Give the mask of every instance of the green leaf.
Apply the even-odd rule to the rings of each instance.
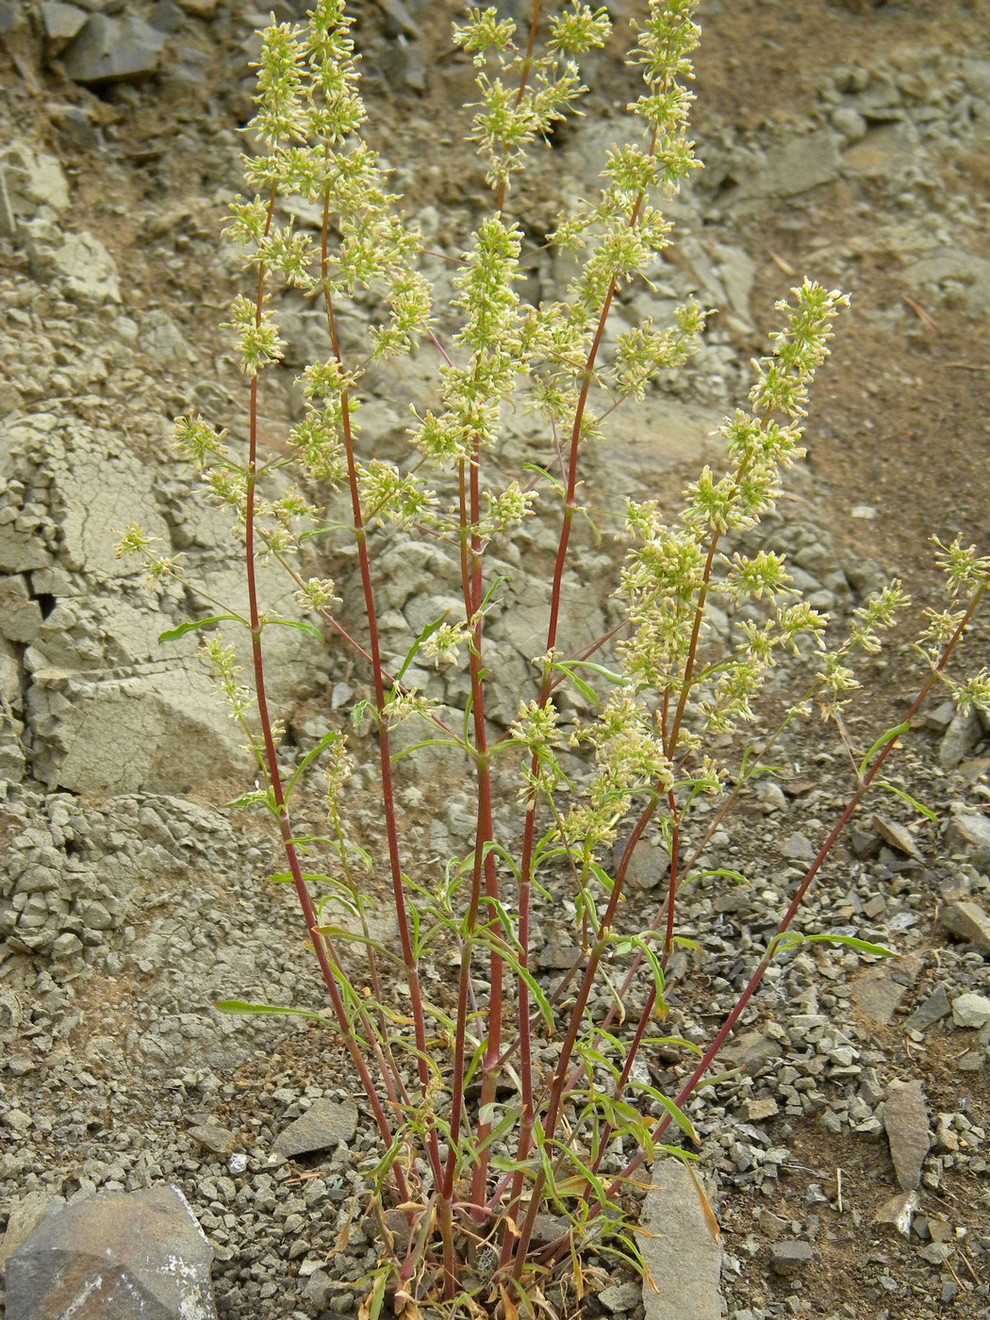
[[[174,629],[161,633],[158,638],[158,643],[168,642],[178,640],[188,633],[210,627],[225,621],[236,621],[250,628],[249,622],[240,616],[233,614],[223,614],[199,620],[193,620],[187,621]]]
[[[696,872],[691,872],[689,879],[694,880],[709,876],[729,878],[749,887],[750,883],[745,875],[737,871],[727,868],[717,868],[715,869],[708,869]]]
[[[394,681],[396,685],[400,684],[404,675],[413,662],[420,648],[446,621],[448,611],[439,618],[427,624],[415,640],[406,655],[400,668],[395,676]]]
[[[562,496],[566,494],[566,489],[560,478],[555,476],[548,470],[532,462],[524,462],[522,466],[524,470],[532,472],[542,477]]]
[[[276,618],[268,618],[263,621],[263,626],[280,626],[297,629],[315,637],[319,640],[324,641],[324,635],[320,629],[314,625],[305,621]]]
[[[391,762],[394,764],[417,751],[425,747],[435,746],[452,747],[459,750],[464,750],[464,745],[453,739],[425,739],[409,746],[391,755]]]
[[[270,788],[269,789],[255,790],[242,794],[231,801],[224,804],[223,809],[240,809],[255,805],[265,805],[273,814],[278,815],[274,796]]]
[[[655,1097],[660,1105],[664,1108],[677,1125],[689,1138],[696,1146],[701,1144],[698,1134],[690,1118],[671,1100],[660,1092],[655,1092]]]
[[[213,1006],[220,1011],[236,1015],[288,1015],[304,1017],[326,1024],[329,1020],[321,1014],[313,1011],[296,1008],[266,1005],[237,1000],[216,1001]]]
[[[339,732],[330,730],[326,733],[317,745],[305,755],[289,780],[284,794],[286,802],[288,802],[296,784],[307,769],[322,753],[328,747],[339,741],[342,736]]]
[[[910,721],[906,721],[889,729],[880,736],[861,760],[857,772],[858,778],[862,780],[874,757],[882,748],[896,740],[896,738],[910,731],[912,727]]]
[[[876,781],[874,786],[885,789],[908,803],[913,809],[933,822],[938,823],[938,817],[936,813],[901,788],[886,780]]]
[[[866,941],[856,937],[826,934],[819,934],[803,937],[809,942],[819,942],[836,944],[852,948],[873,955],[887,957],[894,957],[898,956],[895,951],[883,946]]]
[[[551,671],[555,671],[562,674],[571,681],[585,700],[596,709],[600,706],[600,696],[588,683],[577,675],[567,664],[560,662],[554,662],[549,667]]]
[[[479,608],[479,612],[484,613],[494,597],[496,592],[504,585],[510,584],[511,579],[503,575],[497,575],[494,579],[487,591],[483,599]]]

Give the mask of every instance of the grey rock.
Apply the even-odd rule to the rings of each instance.
[[[15,643],[29,643],[33,641],[42,623],[41,609],[36,601],[31,599],[26,577],[16,575],[0,582],[0,635]]]
[[[885,967],[869,971],[856,977],[850,985],[849,992],[852,1001],[866,1016],[879,1023],[889,1024],[906,993],[907,987],[895,981]]]
[[[671,859],[665,849],[648,840],[640,840],[634,847],[627,870],[626,876],[629,883],[640,889],[648,890],[656,888],[669,873]],[[616,868],[620,864],[626,841],[622,840],[614,849],[614,861]]]
[[[234,1133],[217,1123],[210,1122],[193,1126],[188,1129],[189,1135],[203,1147],[215,1154],[226,1157],[232,1154],[237,1144],[237,1139]]]
[[[731,201],[770,197],[788,197],[801,194],[838,177],[840,160],[837,137],[831,129],[820,129],[806,134],[788,134],[767,148],[764,161],[751,163],[741,175],[743,180]]]
[[[646,1320],[721,1320],[722,1310],[719,1282],[722,1251],[691,1174],[678,1159],[657,1159],[653,1169],[651,1189],[645,1198],[637,1241],[654,1288],[646,1284],[643,1289],[643,1301]]]
[[[902,853],[918,860],[923,858],[913,835],[905,826],[880,815],[874,815],[873,820],[873,827],[876,832],[889,846]]]
[[[972,707],[964,710],[955,711],[940,743],[939,750],[939,760],[944,769],[955,769],[967,758],[980,742],[983,730],[978,714]]]
[[[633,1314],[642,1295],[642,1290],[640,1286],[634,1283],[613,1285],[603,1288],[597,1296],[598,1302],[608,1311],[614,1314],[624,1315]]]
[[[738,1067],[751,1074],[757,1072],[769,1063],[781,1057],[783,1050],[782,1044],[773,1037],[758,1030],[750,1030],[731,1040],[723,1049],[720,1056],[729,1066]]]
[[[946,846],[952,853],[965,855],[975,868],[985,874],[990,874],[990,817],[968,813],[954,816],[950,822],[945,835]]]
[[[944,985],[939,985],[919,1007],[902,1024],[905,1031],[917,1030],[922,1031],[950,1013],[951,1006],[948,994]]]
[[[978,904],[972,901],[960,900],[948,904],[940,911],[939,920],[941,926],[962,940],[970,943],[982,953],[990,955],[990,915]]]
[[[968,992],[959,996],[952,1001],[952,1015],[954,1023],[958,1026],[964,1028],[980,1029],[990,1023],[990,998],[973,992]]]
[[[55,0],[42,0],[39,9],[50,52],[55,55],[78,34],[89,18],[86,11],[73,4],[60,3]]]
[[[889,1088],[884,1110],[884,1125],[898,1184],[904,1192],[916,1189],[920,1185],[922,1165],[931,1145],[928,1123],[928,1113],[921,1081],[893,1084]]]
[[[7,1266],[6,1313],[8,1320],[46,1320],[71,1315],[74,1320],[97,1320],[112,1315],[117,1320],[217,1320],[209,1273],[214,1253],[178,1187],[161,1186],[128,1193],[100,1193],[77,1201],[46,1220],[28,1239],[11,1253]]]
[[[335,1148],[340,1144],[351,1142],[356,1131],[358,1116],[357,1107],[351,1102],[338,1103],[318,1098],[304,1114],[286,1127],[275,1139],[274,1148],[276,1152],[289,1157]]]
[[[789,1240],[774,1243],[771,1249],[770,1263],[773,1271],[784,1276],[799,1273],[807,1267],[813,1259],[813,1248],[809,1242],[798,1240]]]
[[[105,246],[89,232],[66,234],[59,245],[51,248],[43,244],[32,246],[32,256],[37,273],[58,279],[68,295],[78,301],[102,305],[108,302],[119,303],[121,298],[119,277],[115,261]]]
[[[84,85],[137,79],[149,76],[157,71],[161,52],[165,39],[164,34],[137,18],[114,19],[102,14],[94,14],[63,55],[63,67],[70,78]]]
[[[49,1216],[58,1213],[65,1205],[64,1198],[45,1191],[33,1191],[18,1199],[13,1200],[10,1206],[7,1227],[0,1244],[0,1271],[4,1270],[11,1254],[29,1238]]]
[[[804,834],[794,833],[784,840],[780,850],[782,855],[789,860],[799,863],[810,863],[814,861],[816,853],[813,843]]]
[[[909,291],[918,291],[927,288],[945,296],[951,294],[955,302],[961,302],[966,311],[973,315],[980,315],[990,299],[990,259],[980,257],[961,249],[945,249],[907,266],[901,276],[909,287]]]

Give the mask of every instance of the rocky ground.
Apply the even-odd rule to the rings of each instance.
[[[188,640],[164,652],[157,634],[239,593],[235,558],[167,442],[172,417],[196,407],[239,434],[244,394],[221,322],[238,268],[216,237],[238,173],[259,12],[220,0],[0,5],[0,298],[7,327],[0,363],[0,849],[0,1225],[8,1224],[0,1262],[52,1198],[177,1184],[217,1251],[213,1271],[221,1320],[315,1319],[356,1310],[353,1288],[380,1250],[368,1225],[355,1220],[345,1252],[337,1247],[376,1149],[370,1121],[325,1029],[223,1018],[210,1007],[221,996],[320,1006],[290,896],[262,884],[278,861],[269,836],[220,809],[251,770]],[[872,4],[706,0],[695,125],[705,171],[673,208],[680,236],[648,301],[639,293],[619,310],[626,320],[663,313],[690,291],[719,311],[692,366],[636,409],[615,414],[615,445],[596,473],[603,502],[627,489],[669,499],[712,448],[710,430],[743,396],[779,299],[805,273],[853,296],[815,393],[807,456],[767,537],[790,553],[801,586],[840,622],[889,571],[903,576],[917,604],[848,722],[858,748],[900,719],[922,677],[909,628],[938,597],[929,534],[988,544],[990,218],[990,8],[984,0]],[[887,794],[860,817],[810,898],[806,924],[892,944],[893,963],[822,946],[783,961],[725,1056],[740,1071],[691,1103],[722,1229],[721,1293],[729,1320],[981,1317],[990,1297],[990,987],[990,754],[986,725],[937,701],[901,751],[895,782],[934,809],[935,825]],[[699,883],[682,912],[704,955],[679,967],[672,995],[681,1035],[708,1040],[745,979],[787,894],[852,788],[849,758],[833,734],[800,725],[774,753],[785,774],[745,799],[709,842],[711,863],[755,878],[748,890]],[[375,134],[431,244],[455,252],[485,202],[483,173],[462,142],[469,67],[449,43],[449,0],[354,4]],[[610,52],[596,62],[584,118],[555,139],[517,199],[532,247],[530,296],[552,296],[566,277],[538,247],[559,197],[591,185],[632,92],[632,76]],[[273,661],[291,746],[303,753],[363,688],[364,676],[341,647],[306,651],[294,632]],[[542,618],[539,539],[508,565],[512,606],[492,626],[503,678],[494,713],[511,713]],[[388,560],[386,644],[443,609],[448,563],[425,541]],[[457,847],[468,805],[455,771],[436,763],[429,793],[403,785],[409,835],[427,857]],[[132,520],[184,553],[202,590],[168,587],[152,605],[137,575],[113,557],[117,533]],[[435,368],[426,355],[374,384],[364,415],[384,456],[399,455],[407,403],[429,400]],[[292,350],[266,402],[266,438],[274,449],[298,412],[291,378],[319,343],[319,325],[302,302],[281,308]],[[614,568],[614,554],[586,543],[573,599],[591,636],[606,622],[609,603],[589,590]],[[581,1313],[673,1318],[654,1296],[619,1275]],[[541,976],[570,961],[567,920],[544,911],[537,945]],[[986,664],[990,627],[981,622],[962,658]],[[373,836],[374,794],[359,782],[355,802]],[[639,872],[644,913],[658,872],[647,855]],[[657,1057],[649,1068],[667,1086],[679,1064]],[[273,575],[268,594],[292,610],[292,597]],[[522,457],[531,439],[520,426],[510,443]]]

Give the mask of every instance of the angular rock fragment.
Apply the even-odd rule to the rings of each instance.
[[[990,998],[973,992],[969,992],[961,995],[952,1001],[952,1015],[954,1023],[959,1027],[980,1030],[990,1022]]]
[[[947,930],[960,939],[970,943],[983,954],[990,954],[990,915],[977,903],[969,901],[957,901],[948,904],[940,913],[939,922]]]
[[[719,1284],[722,1251],[713,1222],[709,1219],[691,1174],[679,1160],[671,1158],[655,1161],[651,1187],[645,1199],[638,1242],[656,1290],[648,1285],[643,1288],[643,1301],[646,1320],[720,1320],[722,1312]]]
[[[71,1315],[73,1320],[186,1320],[217,1320],[209,1272],[214,1253],[178,1188],[161,1186],[130,1193],[100,1193],[75,1202],[47,1220],[11,1254],[7,1264],[6,1320],[46,1320]]]
[[[306,1112],[282,1131],[273,1143],[275,1151],[288,1157],[312,1153],[335,1148],[341,1143],[348,1143],[355,1134],[358,1117],[357,1107],[351,1102],[338,1103],[323,1099],[317,1099]]]
[[[928,997],[903,1023],[903,1030],[908,1031],[914,1030],[921,1031],[932,1025],[937,1021],[949,1014],[951,1007],[947,991],[943,985],[939,985]]]
[[[890,1085],[884,1109],[884,1123],[897,1182],[903,1191],[910,1191],[919,1187],[922,1166],[931,1144],[928,1122],[928,1113],[921,1082],[917,1081]]]
[[[160,55],[165,39],[164,34],[139,19],[131,17],[119,20],[100,14],[93,14],[63,55],[63,67],[71,80],[84,85],[138,79],[156,73]]]
[[[976,869],[984,873],[990,873],[990,818],[972,813],[954,816],[945,833],[945,844],[952,853],[958,853],[967,857]]]
[[[771,1252],[771,1265],[776,1274],[789,1275],[799,1273],[809,1265],[813,1258],[813,1249],[809,1242],[798,1240],[791,1240],[774,1243]]]

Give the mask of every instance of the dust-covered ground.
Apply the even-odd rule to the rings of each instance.
[[[47,6],[0,3],[0,299],[6,328],[0,360],[0,850],[0,1222],[26,1223],[54,1199],[169,1182],[181,1186],[217,1253],[213,1276],[222,1320],[331,1317],[357,1310],[359,1280],[381,1255],[372,1227],[353,1218],[376,1148],[372,1125],[331,1029],[223,1018],[211,1006],[223,997],[323,1007],[291,895],[263,880],[280,862],[263,825],[220,809],[253,775],[189,637],[164,651],[159,633],[241,597],[236,549],[168,443],[173,416],[199,409],[244,441],[246,390],[221,323],[240,268],[217,236],[239,176],[260,12],[222,0]],[[706,0],[694,126],[704,170],[672,207],[679,237],[649,290],[633,289],[618,319],[662,318],[688,293],[719,310],[693,363],[640,405],[615,412],[612,447],[592,460],[588,487],[604,511],[628,492],[674,506],[684,480],[719,455],[710,435],[723,413],[743,403],[781,298],[805,274],[852,296],[815,390],[803,462],[766,537],[790,554],[799,586],[840,625],[873,587],[897,573],[916,602],[847,718],[847,739],[859,754],[903,715],[925,675],[910,638],[940,589],[929,536],[962,537],[989,553],[990,5],[981,0],[881,4]],[[725,1054],[738,1071],[690,1104],[722,1232],[722,1295],[729,1320],[783,1317],[974,1320],[987,1312],[990,1260],[987,1134],[990,1121],[990,755],[986,725],[938,699],[903,742],[893,781],[935,811],[932,823],[890,793],[870,803],[824,869],[801,928],[860,935],[895,947],[893,963],[818,944],[783,960]],[[755,964],[786,899],[855,786],[852,761],[834,730],[807,724],[788,732],[773,753],[784,774],[753,789],[711,835],[704,861],[748,875],[746,890],[710,876],[685,895],[682,930],[704,948],[672,969],[675,1034],[709,1040]],[[354,4],[370,109],[369,130],[434,251],[455,256],[487,204],[484,173],[465,140],[472,69],[451,43],[449,0]],[[617,41],[590,65],[583,117],[557,133],[509,202],[528,236],[529,298],[557,296],[568,277],[542,245],[560,201],[592,186],[636,88]],[[367,674],[338,639],[321,649],[287,628],[270,662],[290,756],[300,756],[367,691]],[[540,647],[549,546],[534,534],[505,567],[507,606],[490,625],[502,677],[492,688],[495,721],[510,719]],[[443,553],[417,539],[380,546],[386,650],[442,611],[456,587]],[[471,804],[460,768],[439,756],[399,786],[405,838],[424,866],[462,847]],[[436,397],[436,360],[424,354],[373,375],[362,417],[380,455],[401,461],[409,408]],[[293,376],[322,345],[320,321],[303,301],[279,308],[290,349],[264,394],[264,439],[274,455],[300,409]],[[148,66],[117,82],[96,77],[60,25],[91,13],[152,24],[130,32]],[[609,627],[616,553],[586,536],[564,606],[575,648]],[[112,547],[130,521],[183,554],[196,589],[171,584],[153,598]],[[357,1133],[324,1153],[291,1160],[273,1150],[278,1135],[316,1100],[334,1100]],[[536,964],[548,988],[574,955],[566,909],[540,911]],[[674,1317],[621,1272],[579,1313]],[[380,835],[373,782],[358,778],[351,790],[361,841],[374,853]],[[510,425],[508,458],[540,462],[541,442],[521,416]],[[661,867],[647,853],[629,907],[651,914]],[[990,630],[983,620],[963,648],[963,664],[987,664]],[[684,1062],[649,1056],[650,1079],[671,1093]],[[272,570],[264,588],[275,609],[295,610],[291,589]],[[802,675],[795,668],[769,694],[778,710]],[[345,329],[358,340],[368,311],[355,303]],[[620,29],[642,6],[610,4]],[[452,675],[443,697],[463,703],[463,681]],[[511,796],[497,820],[511,837]],[[305,7],[279,0],[280,20]]]

